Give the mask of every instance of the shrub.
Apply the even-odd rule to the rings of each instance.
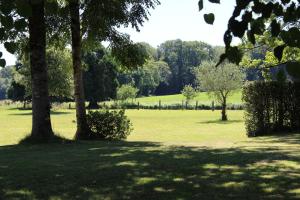
[[[90,111],[87,116],[87,121],[90,128],[92,132],[92,138],[98,139],[119,140],[126,139],[133,129],[132,130],[132,125],[130,121],[125,114],[124,110],[117,111],[101,110],[99,111]]]
[[[245,116],[246,124],[246,128],[248,136],[257,136],[264,135],[272,133],[287,132],[295,132],[300,130],[300,83],[298,82],[293,83],[271,82],[255,82],[249,84],[244,87],[243,92],[243,99],[245,103],[244,105],[246,113]]]
[[[186,98],[187,103],[188,103],[196,97],[197,97],[197,93],[195,89],[190,85],[185,85],[182,91],[181,90],[182,95]]]
[[[123,101],[130,99],[132,99],[136,98],[137,94],[139,90],[131,85],[129,84],[125,85],[123,85],[117,89],[117,99]]]

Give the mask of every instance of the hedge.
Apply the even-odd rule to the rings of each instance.
[[[100,108],[103,109],[135,109],[162,110],[221,110],[222,108],[221,106],[217,106],[219,105],[213,107],[209,105],[200,104],[196,106],[196,105],[177,104],[173,104],[167,105],[169,104],[163,105],[165,104],[158,105],[160,104],[154,105],[144,105],[137,103],[114,103],[112,104],[100,104]],[[243,105],[241,104],[228,104],[227,107],[228,110],[243,110]]]
[[[300,82],[293,82],[278,82],[272,81],[274,82],[253,82],[246,85],[243,90],[243,97],[245,113],[245,118],[246,128],[248,136],[258,136],[272,134],[277,133],[300,132]]]

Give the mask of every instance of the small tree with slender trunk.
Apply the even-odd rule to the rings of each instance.
[[[207,91],[209,95],[213,96],[222,106],[222,121],[227,121],[228,119],[226,111],[227,107],[227,98],[232,95],[234,91],[241,88],[245,79],[245,73],[241,70],[239,66],[232,64],[226,63],[217,67],[215,63],[205,62],[202,65],[195,69],[195,74],[198,86],[202,90]]]
[[[123,25],[127,26],[131,24],[137,31],[144,21],[148,19],[149,9],[154,8],[156,4],[159,4],[158,0],[141,0],[137,1],[125,0],[117,1],[105,0],[100,2],[96,0],[78,1],[80,0],[66,0],[69,11],[69,16],[64,16],[64,18],[70,18],[70,22],[72,41],[73,71],[74,70],[74,91],[76,106],[77,130],[75,135],[75,139],[86,139],[90,138],[90,131],[87,124],[86,115],[85,100],[83,80],[82,74],[81,57],[82,38],[86,39],[86,44],[93,46],[92,43],[107,40],[111,41],[112,54],[119,60],[121,64],[127,67],[133,67],[141,65],[145,62],[146,57],[143,52],[139,51],[139,45],[133,45],[128,36],[120,33],[114,28],[117,26]],[[114,12],[106,12],[110,10],[114,10]]]
[[[130,99],[134,100],[132,99],[136,98],[138,91],[138,89],[133,86],[129,84],[125,84],[127,85],[123,85],[117,89],[117,99],[123,102],[129,99]]]
[[[186,99],[187,104],[189,104],[191,100],[192,100],[197,97],[197,93],[195,89],[191,86],[193,85],[185,85],[182,91],[181,92],[182,94]]]
[[[90,135],[90,131],[87,123],[86,116],[85,100],[84,91],[82,71],[81,54],[81,48],[82,42],[81,30],[80,26],[81,26],[79,5],[79,0],[69,0],[69,8],[71,23],[70,21],[71,26],[72,46],[73,69],[74,77],[74,92],[76,107],[77,130],[75,134],[75,139],[88,139]]]

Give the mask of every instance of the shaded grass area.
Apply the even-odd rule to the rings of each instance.
[[[274,146],[249,148],[213,148],[178,146],[165,146],[160,143],[144,142],[89,142],[60,145],[43,145],[27,146],[23,145],[0,147],[0,199],[181,199],[185,200],[196,199],[295,199],[300,198],[300,167],[299,146],[300,138],[292,135],[293,141],[282,145],[288,145],[288,148]]]
[[[230,120],[226,121],[218,120],[209,120],[207,121],[202,121],[198,123],[203,124],[226,124],[241,123],[245,121],[241,120]]]
[[[26,145],[43,144],[63,144],[76,142],[73,140],[71,140],[60,136],[55,134],[46,138],[42,137],[33,137],[33,136],[28,134],[25,138],[21,139],[18,144],[22,145]]]

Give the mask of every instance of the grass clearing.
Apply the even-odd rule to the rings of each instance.
[[[187,200],[194,199],[300,199],[300,135],[260,137],[262,138],[246,138],[242,111],[230,111],[228,115],[231,121],[224,123],[219,121],[220,111],[178,111],[128,110],[127,114],[134,124],[134,131],[125,142],[83,142],[60,145],[56,144],[46,145],[15,145],[30,129],[31,118],[30,111],[21,111],[11,108],[0,108],[0,199],[45,199],[49,200],[84,199],[179,199]],[[75,131],[75,115],[74,110],[59,110],[52,113],[53,128],[64,137],[72,138]]]
[[[133,102],[138,102],[142,105],[158,105],[160,100],[161,100],[162,105],[172,105],[177,104],[181,105],[183,100],[184,101],[185,101],[185,97],[181,94],[177,94],[175,95],[155,96],[138,98]],[[196,98],[190,102],[191,105],[195,105],[197,100],[200,106],[200,104],[207,105],[211,105],[211,104],[213,100],[215,101],[215,105],[218,105],[218,102],[214,99],[210,98],[208,94],[205,92],[203,92],[198,94]],[[228,103],[231,104],[242,104],[242,93],[241,91],[237,91],[233,93],[233,95],[228,98]]]

